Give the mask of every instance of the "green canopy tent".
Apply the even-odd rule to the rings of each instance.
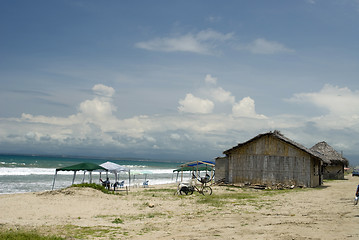
[[[108,170],[96,164],[92,163],[80,163],[75,165],[59,168],[57,168],[55,172],[52,188],[53,191],[55,183],[55,182],[58,170],[59,171],[74,171],[74,175],[73,177],[72,184],[74,184],[75,179],[77,170],[78,171],[84,171],[84,175],[86,172],[86,171],[90,172],[90,184],[92,181],[92,171],[97,170],[103,170],[107,171]]]

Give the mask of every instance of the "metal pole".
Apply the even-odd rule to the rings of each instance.
[[[196,176],[197,174],[196,179],[197,179],[199,173],[198,168],[198,162],[197,160],[196,172]]]
[[[86,171],[84,169],[84,175],[83,176],[82,183],[84,183],[85,177],[85,175]]]
[[[74,171],[74,177],[73,175],[72,186],[74,183],[76,175],[76,171]]]
[[[128,187],[130,188],[131,181],[131,177],[130,170],[128,171],[129,177],[129,183]]]
[[[55,181],[57,174],[57,170],[55,170],[54,181],[53,179],[52,191],[54,189]]]

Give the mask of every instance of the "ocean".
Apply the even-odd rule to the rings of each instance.
[[[0,194],[22,193],[29,192],[35,192],[51,190],[56,168],[68,166],[84,162],[91,162],[99,165],[105,162],[110,161],[120,165],[131,170],[131,187],[141,186],[145,180],[149,180],[149,185],[156,185],[176,182],[176,174],[172,172],[183,162],[176,162],[155,160],[127,159],[111,159],[97,158],[54,156],[14,155],[0,155]],[[54,190],[67,187],[72,184],[73,172],[63,171],[58,171],[54,188]],[[84,178],[84,182],[89,182],[90,178],[88,173],[84,175],[83,170],[76,173],[75,184],[81,183]],[[125,186],[129,186],[129,178],[128,173],[121,172],[118,177],[119,181],[125,180]],[[99,183],[100,173],[92,172],[92,182]],[[114,182],[115,178],[114,174],[109,173],[110,182]],[[102,179],[106,178],[105,173],[101,174]]]

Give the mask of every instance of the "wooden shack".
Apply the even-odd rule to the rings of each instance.
[[[270,186],[279,186],[277,185],[292,186],[316,187],[322,184],[322,175],[321,171],[323,162],[319,155],[313,152],[309,149],[287,138],[278,131],[261,134],[224,152],[225,157],[216,158],[216,179],[221,179],[228,183],[237,184],[254,184]]]
[[[311,150],[322,155],[322,158],[327,160],[328,164],[325,164],[323,170],[323,175],[324,179],[329,179],[340,180],[344,179],[344,167],[347,167],[349,164],[348,160],[346,159],[332,147],[324,141],[318,143],[311,148]]]

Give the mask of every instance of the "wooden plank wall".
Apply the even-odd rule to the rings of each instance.
[[[319,177],[318,173],[320,168],[320,162],[313,159],[310,154],[294,146],[271,136],[266,136],[233,150],[228,157],[228,180],[232,183],[239,183],[264,184],[268,185],[281,184],[301,186],[314,187],[319,185]]]

